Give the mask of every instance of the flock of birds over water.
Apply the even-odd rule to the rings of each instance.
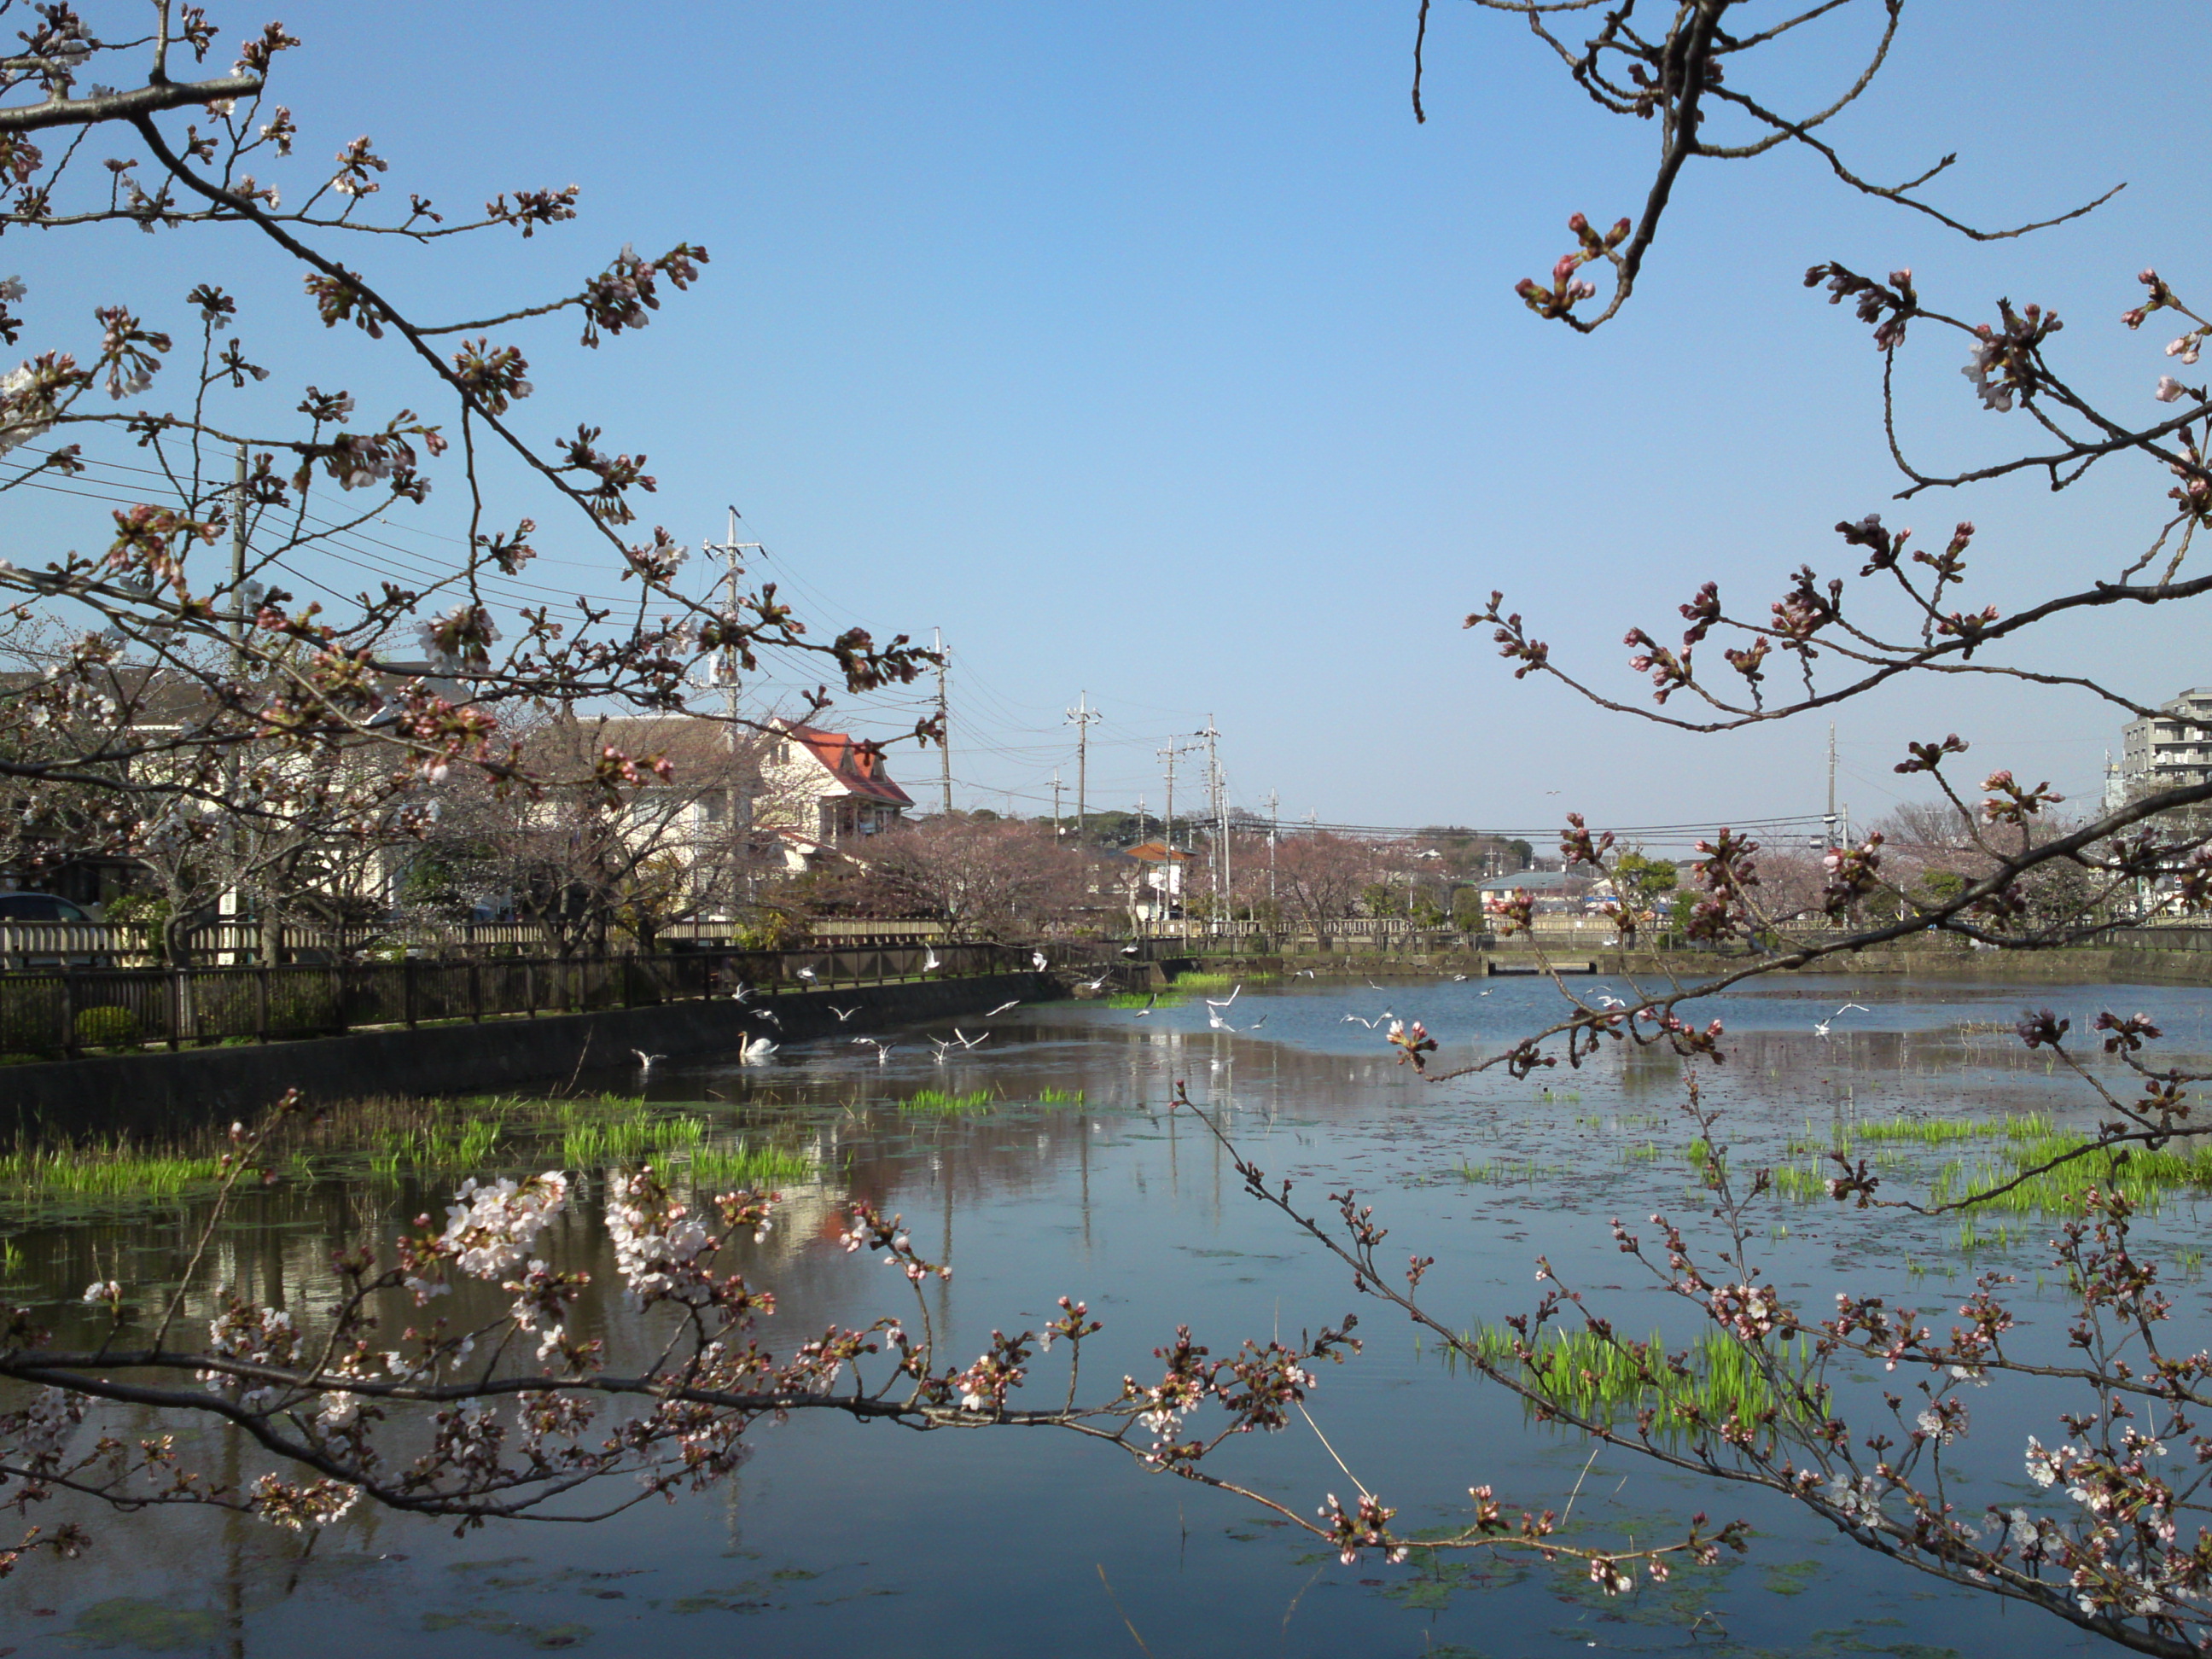
[[[1224,1012],[1235,1005],[1243,988],[1239,981],[1225,999],[1205,998],[1209,1030],[1249,1033],[1265,1028],[1266,1014],[1241,1027],[1231,1023]],[[990,1031],[970,1036],[957,1025],[948,1038],[925,1035],[941,1066],[954,1051],[970,1051],[989,1040]],[[733,991],[733,1000],[747,1010],[747,1018],[767,1023],[780,1033],[782,1021],[774,1010],[756,1001],[757,993],[741,981]],[[740,1063],[763,1064],[779,1050],[780,1042],[763,1033],[755,1033],[739,1043]],[[848,1038],[850,1044],[872,1048],[879,1066],[886,1064],[897,1046],[863,1034]],[[1812,1026],[1814,1035],[1827,1039],[1833,1022],[1850,1011],[1870,1012],[1866,1006],[1850,1001]],[[1387,1008],[1373,1018],[1346,1012],[1342,1023],[1358,1024],[1372,1031],[1395,1018],[1394,1010]],[[1628,1002],[1602,990],[1593,998],[1598,1006],[1609,1011],[1628,1009]],[[668,1056],[633,1048],[641,1075],[649,1074],[654,1063]],[[818,988],[818,974],[812,967],[800,967],[794,975],[808,990]],[[1110,982],[1111,970],[1081,982],[1094,996]],[[825,1005],[842,1026],[860,1011],[858,1006],[843,1008]],[[928,949],[921,970],[926,975],[938,970],[944,965],[933,949]],[[989,1019],[1021,1006],[1017,998],[987,1011],[981,1018]],[[1158,1004],[1158,993],[1153,992],[1133,1018],[1147,1018]],[[1050,966],[1046,952],[1038,949],[1031,953],[1032,968],[1042,974]],[[1291,977],[1317,978],[1316,969],[1297,969]],[[1138,945],[1122,947],[1123,957],[1138,956]],[[1452,982],[1465,982],[1469,975],[1461,973],[1449,975]],[[1377,992],[1385,988],[1368,976],[1364,982]],[[1476,994],[1486,997],[1492,994],[1486,988]]]

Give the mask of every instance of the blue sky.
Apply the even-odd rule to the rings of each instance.
[[[2174,173],[2188,163],[2187,76],[2207,33],[2197,6],[2028,1],[1911,8],[1890,73],[1836,132],[1870,173],[1899,176],[1960,153],[1935,198],[1987,222],[2044,215],[2126,178],[2130,190],[2094,217],[2022,242],[1978,245],[1839,188],[1807,158],[1692,169],[1629,312],[1594,339],[1537,323],[1510,292],[1564,250],[1568,212],[1605,222],[1639,209],[1656,133],[1600,115],[1510,22],[1443,0],[1431,24],[1426,126],[1407,104],[1413,6],[628,6],[387,3],[286,13],[307,47],[282,62],[282,88],[317,156],[366,131],[395,164],[386,187],[465,204],[522,184],[581,185],[582,217],[526,244],[501,236],[422,255],[379,248],[369,266],[426,312],[554,291],[621,246],[704,242],[714,264],[641,335],[580,353],[568,324],[513,331],[538,370],[524,428],[548,440],[587,416],[659,477],[648,514],[695,544],[735,501],[777,574],[825,624],[945,634],[952,648],[957,799],[1038,811],[1075,769],[1063,712],[1085,690],[1108,715],[1091,755],[1094,804],[1159,803],[1159,746],[1215,717],[1237,803],[1344,822],[1541,826],[1570,805],[1621,823],[1738,819],[1820,808],[1826,720],[1725,738],[1677,739],[1509,673],[1460,620],[1496,586],[1586,678],[1640,702],[1619,636],[1632,622],[1660,629],[1703,579],[1760,611],[1799,562],[1842,568],[1832,523],[1875,510],[1936,540],[1960,515],[1982,526],[1975,577],[2007,601],[2112,572],[2149,538],[2165,487],[2139,470],[2055,497],[2031,482],[1899,507],[1875,422],[1877,360],[1860,327],[1799,284],[1814,260],[1915,268],[1929,301],[1981,317],[2000,293],[2054,305],[2074,323],[2063,350],[2120,410],[2148,416],[2162,342],[2117,327],[2145,263],[2187,284],[2203,243]],[[1840,713],[1844,797],[1862,821],[1889,804],[1901,742],[1956,728],[1984,760],[2092,793],[2119,719],[2084,696],[1947,681]],[[2083,626],[2047,646],[2147,697],[2212,679],[2198,629],[2141,615]],[[1988,459],[2027,439],[2024,423],[1975,407],[1950,343],[1929,331],[1909,361],[1908,431],[1936,458]],[[295,278],[239,282],[295,382],[322,368],[370,398],[385,384],[375,358],[301,321]],[[1826,100],[1866,30],[1844,22],[1777,63],[1759,84],[1793,109]],[[101,276],[160,298],[199,271],[185,239],[121,239]],[[856,730],[906,724],[914,697],[847,706]],[[21,250],[37,307],[60,245]]]

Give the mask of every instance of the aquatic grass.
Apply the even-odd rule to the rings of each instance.
[[[1170,1008],[1183,1006],[1190,1000],[1188,994],[1171,990],[1157,993],[1143,992],[1119,993],[1096,1000],[1095,1005],[1109,1008],[1141,1010],[1148,1007]]]
[[[815,1159],[803,1152],[771,1146],[757,1147],[742,1141],[732,1147],[696,1146],[684,1168],[696,1186],[722,1190],[741,1188],[756,1189],[811,1179],[818,1171]]]
[[[2034,1215],[2079,1213],[2089,1189],[2122,1193],[2141,1212],[2156,1214],[2168,1193],[2212,1193],[2212,1146],[2198,1144],[2149,1150],[2142,1147],[2094,1152],[2005,1188],[2023,1172],[2075,1150],[2096,1146],[2094,1137],[2076,1132],[2049,1132],[2007,1146],[2002,1162],[1954,1160],[1939,1170],[1929,1195],[1932,1203],[1953,1203],[1976,1200],[1984,1209]]]
[[[1565,1174],[1564,1168],[1540,1164],[1533,1158],[1518,1160],[1487,1160],[1475,1164],[1463,1158],[1449,1172],[1468,1184],[1530,1184],[1538,1180]]]
[[[956,1094],[932,1088],[923,1090],[898,1103],[901,1113],[919,1115],[947,1115],[968,1114],[988,1109],[994,1097],[991,1090],[982,1089]]]
[[[0,1156],[0,1204],[38,1207],[58,1204],[172,1200],[219,1182],[222,1174],[216,1158],[144,1151],[120,1141],[16,1149]]]
[[[701,1118],[689,1115],[673,1115],[656,1111],[641,1098],[603,1097],[594,1101],[564,1103],[556,1120],[561,1133],[561,1163],[563,1168],[579,1169],[640,1164],[696,1148],[703,1138],[707,1124]]]
[[[1083,1105],[1085,1101],[1085,1091],[1080,1089],[1066,1090],[1048,1085],[1040,1091],[1036,1097],[1039,1103],[1048,1105]]]
[[[1609,1421],[1637,1408],[1658,1407],[1659,1427],[1686,1427],[1691,1414],[1716,1425],[1733,1416],[1747,1422],[1772,1414],[1799,1419],[1820,1414],[1827,1389],[1812,1378],[1813,1352],[1804,1340],[1780,1351],[1777,1376],[1748,1347],[1717,1332],[1706,1331],[1681,1352],[1679,1372],[1656,1331],[1646,1342],[1602,1338],[1588,1330],[1550,1330],[1540,1337],[1528,1360],[1516,1355],[1516,1334],[1503,1326],[1482,1325],[1459,1339],[1490,1367],[1525,1381],[1548,1399],[1583,1417]]]
[[[1276,976],[1264,974],[1233,974],[1222,972],[1193,971],[1175,975],[1172,982],[1175,989],[1180,992],[1231,990],[1240,984],[1248,986],[1264,982]]]

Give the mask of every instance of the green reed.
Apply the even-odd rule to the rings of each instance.
[[[1036,1097],[1038,1103],[1048,1105],[1083,1105],[1085,1102],[1085,1091],[1082,1090],[1067,1090],[1048,1086],[1040,1091]]]
[[[923,1090],[899,1103],[898,1109],[904,1114],[948,1115],[975,1113],[988,1109],[994,1099],[992,1091],[982,1089],[956,1094],[932,1088]]]
[[[560,1163],[563,1168],[581,1169],[635,1164],[696,1149],[704,1136],[706,1122],[696,1115],[670,1115],[655,1110],[641,1098],[604,1096],[596,1099],[562,1103],[553,1123],[561,1134]]]
[[[1547,1400],[1584,1418],[1609,1420],[1640,1407],[1657,1407],[1662,1426],[1685,1426],[1692,1416],[1716,1425],[1732,1416],[1747,1421],[1768,1416],[1807,1417],[1819,1413],[1826,1389],[1811,1379],[1812,1352],[1802,1340],[1765,1364],[1755,1352],[1717,1332],[1706,1331],[1684,1352],[1679,1373],[1669,1363],[1668,1352],[1656,1332],[1647,1341],[1601,1337],[1587,1330],[1551,1330],[1541,1336],[1528,1361],[1516,1356],[1514,1333],[1503,1327],[1484,1324],[1459,1340],[1495,1370],[1524,1381]]]
[[[0,1155],[0,1204],[39,1207],[49,1205],[137,1200],[169,1200],[220,1182],[222,1174],[216,1157],[145,1151],[119,1141],[18,1149]]]
[[[770,1146],[755,1146],[742,1141],[733,1147],[695,1146],[684,1167],[695,1185],[722,1191],[736,1188],[762,1188],[808,1180],[817,1173],[816,1160],[802,1152]]]
[[[1097,1005],[1111,1008],[1142,1010],[1148,1007],[1170,1008],[1182,1006],[1189,1000],[1188,995],[1175,991],[1164,991],[1160,993],[1136,992],[1120,993],[1096,1000]]]

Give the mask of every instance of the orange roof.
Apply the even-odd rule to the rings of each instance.
[[[805,747],[853,793],[902,806],[911,806],[915,803],[884,771],[881,750],[842,733],[832,732],[785,721],[782,727],[792,739]]]
[[[1136,860],[1154,863],[1165,863],[1171,860],[1189,860],[1195,857],[1193,853],[1181,849],[1169,849],[1160,841],[1150,841],[1127,848],[1126,855]]]

